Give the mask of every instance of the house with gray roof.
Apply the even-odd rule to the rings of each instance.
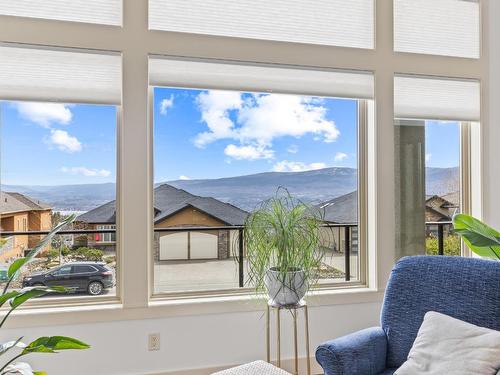
[[[154,189],[154,228],[222,227],[243,225],[248,213],[239,208],[211,197],[203,197],[195,195],[167,184],[162,184]],[[160,261],[208,259],[228,259],[234,252],[232,247],[237,230],[219,229],[214,230],[166,231],[155,231],[153,248],[155,260]],[[111,201],[77,217],[76,226],[87,229],[111,229],[116,227],[116,201]],[[106,249],[115,246],[115,239],[114,234],[99,234],[87,237],[87,246]]]

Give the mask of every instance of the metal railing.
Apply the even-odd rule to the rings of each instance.
[[[444,255],[444,229],[445,227],[449,227],[453,228],[453,222],[451,221],[441,221],[439,222],[426,222],[426,229],[428,229],[433,226],[437,227],[438,252],[438,255]]]
[[[239,287],[243,287],[245,282],[244,275],[244,226],[190,226],[188,227],[180,227],[154,228],[154,232],[181,232],[204,231],[234,230],[238,231],[238,250],[237,254],[238,272],[238,281]],[[350,281],[352,277],[351,272],[351,257],[353,245],[352,240],[353,228],[357,228],[358,223],[350,223],[348,224],[324,224],[323,227],[328,228],[339,228],[344,229],[344,277],[345,281]],[[445,222],[426,222],[426,229],[433,226],[437,227],[438,249],[438,255],[444,255],[444,227],[453,225],[450,220]],[[72,229],[59,231],[57,235],[82,235],[111,233],[116,233],[116,229]],[[41,235],[46,235],[50,231],[1,231],[0,236]]]

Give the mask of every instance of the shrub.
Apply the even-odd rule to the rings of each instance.
[[[46,252],[46,256],[49,262],[50,262],[58,258],[59,256],[59,251],[55,249],[52,249]]]
[[[459,256],[461,255],[461,244],[460,237],[455,234],[449,234],[444,236],[444,255]],[[426,255],[438,255],[438,238],[433,235],[426,238]]]
[[[75,250],[76,255],[83,257],[85,260],[92,261],[102,261],[103,257],[103,253],[101,250],[97,249],[90,248],[84,247],[80,247]]]
[[[66,246],[62,246],[60,249],[62,255],[64,256],[68,256],[70,253],[70,249]]]

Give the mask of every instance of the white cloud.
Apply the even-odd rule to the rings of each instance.
[[[63,124],[64,125],[69,123],[72,119],[72,113],[68,105],[57,103],[48,103],[26,102],[17,102],[12,104],[21,116],[22,117],[32,122],[47,128],[53,123]]]
[[[313,134],[319,140],[326,142],[334,142],[340,134],[334,122],[326,118],[327,109],[323,106],[321,99],[293,95],[271,94],[256,94],[249,97],[236,92],[209,90],[198,95],[197,102],[202,115],[202,121],[208,126],[208,131],[198,134],[193,142],[198,147],[203,147],[212,142],[222,139],[232,139],[240,142],[241,146],[256,145],[269,148],[276,137],[290,136],[298,138],[307,134]]]
[[[51,130],[51,134],[49,138],[49,143],[56,146],[59,150],[70,153],[78,152],[82,150],[82,145],[80,141],[76,137],[69,135],[69,133],[63,130]]]
[[[173,107],[174,103],[174,98],[173,94],[167,99],[163,99],[160,103],[160,112],[162,115],[166,115],[167,114],[167,110]]]
[[[181,180],[190,180],[190,179],[189,177],[184,175],[180,175],[178,179]]]
[[[229,144],[224,151],[225,155],[226,155],[237,160],[249,160],[268,159],[273,158],[274,154],[273,150],[269,149],[264,145],[252,145],[238,146],[233,144]]]
[[[334,157],[334,161],[338,162],[341,161],[342,161],[348,158],[348,155],[346,153],[342,152],[337,152]]]
[[[425,161],[428,162],[431,160],[432,156],[432,154],[430,153],[426,153],[425,157]]]
[[[103,169],[91,169],[84,167],[75,167],[67,168],[69,167],[64,167],[60,169],[62,172],[77,175],[82,175],[86,177],[106,177],[110,176],[111,172],[109,170]]]
[[[296,154],[298,151],[299,150],[297,145],[291,145],[287,148],[287,152],[291,154]]]
[[[219,139],[228,138],[235,138],[233,126],[235,126],[229,116],[229,111],[241,108],[242,104],[241,94],[237,92],[227,91],[210,90],[199,94],[197,98],[197,103],[202,113],[202,120],[207,124],[209,131],[201,133],[197,135],[194,142],[197,147],[202,148],[208,144]]]
[[[300,172],[304,171],[322,169],[327,167],[326,163],[319,162],[311,163],[307,164],[307,163],[283,160],[277,163],[273,167],[273,171],[278,172]]]

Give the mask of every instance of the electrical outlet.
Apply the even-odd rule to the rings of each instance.
[[[160,350],[160,334],[158,333],[153,333],[148,335],[148,350],[151,351],[156,351]]]

